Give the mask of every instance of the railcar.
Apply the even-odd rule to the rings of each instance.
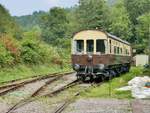
[[[81,81],[86,81],[91,80],[89,81],[98,80],[110,79],[113,77],[118,76],[122,73],[128,72],[130,68],[130,66],[132,59],[132,49],[130,43],[115,36],[109,33],[100,31],[101,30],[85,30],[77,33],[73,36],[72,43],[72,64],[73,68],[77,73],[76,75],[78,79],[83,80]]]

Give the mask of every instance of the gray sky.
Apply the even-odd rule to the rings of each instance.
[[[66,7],[70,7],[75,5],[76,3],[77,5],[79,0],[0,0],[0,4],[4,5],[5,7],[6,8],[7,8],[12,16],[19,16],[23,15],[32,14],[32,12],[41,10],[46,11],[47,11],[51,8],[55,6]]]

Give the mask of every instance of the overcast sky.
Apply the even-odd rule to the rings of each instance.
[[[32,12],[41,10],[46,11],[47,11],[51,8],[55,6],[65,7],[69,7],[73,6],[78,3],[78,0],[0,0],[0,4],[4,5],[5,7],[6,8],[7,8],[12,16],[19,16],[23,15],[32,14]]]

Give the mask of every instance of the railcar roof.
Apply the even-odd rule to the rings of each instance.
[[[84,31],[85,32],[89,34],[90,33],[91,35],[91,32],[93,37],[95,34],[96,33],[98,32],[102,34],[96,34],[98,35],[102,35],[104,37],[102,38],[106,38],[108,37],[107,36],[113,39],[121,42],[130,46],[130,43],[124,40],[123,40],[116,36],[106,32],[99,30],[85,30],[78,32],[74,35],[77,35],[77,38],[78,36],[81,37],[81,35],[79,35],[77,34],[82,33],[83,36]],[[94,35],[93,35],[92,31],[93,33],[94,31]],[[106,36],[106,37],[105,37],[105,36]]]
[[[109,33],[107,33],[108,36],[114,39],[119,41],[128,45],[130,45],[130,43],[117,37]]]

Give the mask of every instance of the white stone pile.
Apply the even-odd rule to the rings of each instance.
[[[145,85],[148,84],[149,84],[150,80],[150,77],[146,76],[142,77],[136,77],[131,80],[128,82],[128,86],[127,86],[117,89],[119,91],[124,91],[131,90],[132,96],[132,97],[141,99],[144,98],[150,98],[150,87]]]

